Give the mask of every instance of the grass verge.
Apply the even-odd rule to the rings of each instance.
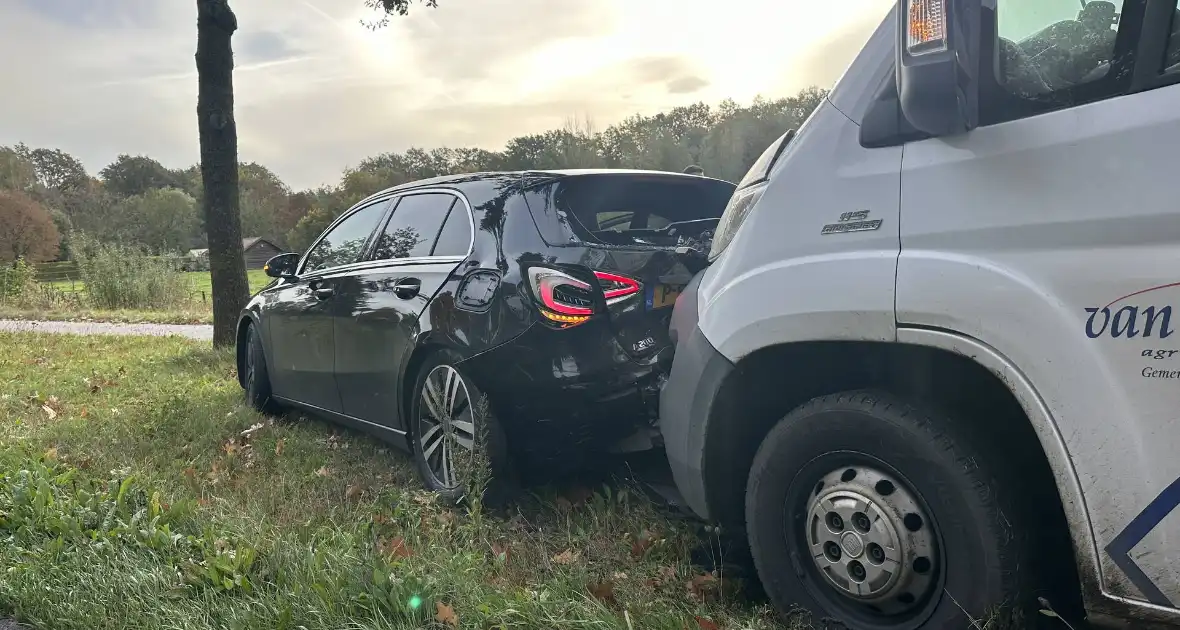
[[[208,307],[161,311],[149,310],[118,310],[114,311],[79,308],[34,309],[0,305],[0,319],[40,321],[82,321],[124,323],[181,324],[212,324],[212,314]]]
[[[0,492],[0,612],[37,627],[61,629],[148,628],[596,628],[775,628],[774,615],[764,606],[744,603],[732,581],[694,568],[688,558],[702,542],[688,523],[666,517],[637,490],[617,486],[573,494],[542,490],[504,514],[445,507],[420,490],[406,457],[378,442],[313,420],[266,419],[243,406],[230,354],[179,339],[0,333]]]
[[[47,308],[30,308],[0,301],[0,319],[18,319],[44,321],[83,321],[129,323],[179,324],[212,324],[211,299],[211,281],[209,272],[184,272],[188,280],[191,299],[189,303],[165,310],[100,310],[81,306],[78,300],[62,300]],[[71,295],[84,291],[84,284],[80,281],[56,281],[45,284],[60,292]],[[248,270],[248,278],[251,293],[256,292],[271,282],[262,270]]]

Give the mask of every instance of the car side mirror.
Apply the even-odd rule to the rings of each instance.
[[[948,136],[962,134],[978,126],[978,82],[981,29],[981,0],[900,0],[895,67],[900,107],[903,115],[915,129],[933,136]]]
[[[285,253],[273,257],[266,262],[263,269],[267,276],[275,278],[290,279],[296,277],[296,272],[300,256],[298,253]]]

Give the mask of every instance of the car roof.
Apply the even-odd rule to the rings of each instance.
[[[619,176],[651,176],[671,178],[693,178],[724,182],[724,180],[696,175],[668,171],[633,169],[588,168],[586,169],[542,169],[511,171],[495,171],[452,174],[408,182],[384,189],[370,196],[371,198],[393,193],[435,186],[451,186],[458,187],[462,185],[514,176],[522,178],[526,176],[558,178],[570,177],[614,175]]]

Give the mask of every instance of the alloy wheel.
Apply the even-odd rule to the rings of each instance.
[[[462,377],[454,367],[447,365],[440,365],[431,370],[427,376],[420,393],[421,400],[418,422],[419,443],[423,457],[436,481],[447,489],[457,488],[462,484],[460,467],[470,458],[461,455],[473,453],[475,446],[475,427],[469,391]]]
[[[252,325],[248,333],[246,359],[246,368],[245,381],[248,387],[252,390],[256,387],[255,379],[257,362],[257,352],[255,340],[256,333]]]

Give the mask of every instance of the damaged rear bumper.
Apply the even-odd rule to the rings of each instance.
[[[465,366],[492,401],[508,435],[511,450],[534,463],[579,466],[581,457],[606,452],[621,440],[647,428],[653,433],[659,384],[667,367],[670,350],[639,361],[628,355],[619,344],[605,320],[566,330],[556,330],[537,324],[512,341],[465,362]]]

